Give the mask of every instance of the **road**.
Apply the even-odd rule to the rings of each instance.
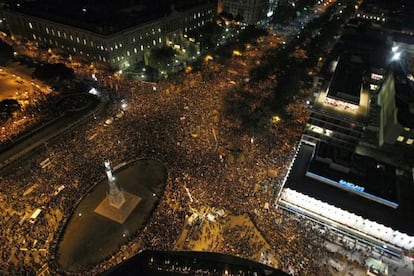
[[[18,160],[23,160],[26,155],[42,145],[47,147],[47,141],[71,129],[88,118],[102,110],[104,104],[101,102],[92,110],[88,109],[77,112],[76,113],[72,112],[51,123],[29,135],[26,137],[22,137],[11,146],[5,149],[0,152],[0,172],[10,168],[10,165]]]

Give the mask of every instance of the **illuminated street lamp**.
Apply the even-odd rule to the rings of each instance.
[[[394,52],[393,57],[392,55],[391,61],[395,61],[400,60],[401,56],[401,52]]]
[[[124,99],[122,100],[121,101],[121,109],[124,111],[127,109],[128,105],[125,99]]]

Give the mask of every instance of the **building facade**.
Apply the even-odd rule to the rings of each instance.
[[[144,59],[145,52],[154,47],[160,47],[166,45],[168,41],[172,40],[174,36],[181,35],[188,31],[194,30],[203,26],[207,23],[213,21],[216,11],[216,6],[210,3],[202,5],[183,11],[173,11],[170,15],[127,28],[111,34],[105,35],[97,33],[84,29],[29,15],[13,10],[5,10],[4,15],[7,21],[11,34],[17,38],[27,39],[47,48],[58,49],[72,55],[78,55],[90,60],[98,60],[102,62],[109,63],[113,68],[124,69]]]
[[[230,13],[234,16],[241,16],[244,23],[251,24],[256,24],[260,21],[266,18],[267,12],[268,12],[269,2],[268,0],[223,0],[223,11]]]

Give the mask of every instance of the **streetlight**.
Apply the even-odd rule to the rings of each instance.
[[[122,100],[121,101],[121,109],[124,111],[127,109],[128,105],[125,99],[124,99]]]
[[[394,52],[393,57],[392,55],[391,61],[395,61],[400,60],[401,56],[401,52]]]

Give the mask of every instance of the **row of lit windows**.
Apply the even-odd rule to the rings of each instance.
[[[78,43],[82,44],[86,46],[88,43],[87,39],[85,38],[80,39],[79,36],[74,37],[73,34],[71,34],[67,35],[66,32],[58,30],[55,31],[54,29],[50,29],[47,27],[44,28],[44,29],[47,34],[50,35],[57,36],[60,38],[68,39],[68,37],[71,41],[75,41]],[[97,49],[104,50],[108,50],[102,45],[96,45]],[[95,45],[94,41],[90,40],[89,44],[91,47],[95,47]],[[29,28],[32,29],[33,29],[33,24],[30,22],[28,22]]]
[[[193,15],[187,18],[188,17],[185,17],[185,21],[190,21],[192,19],[196,19],[202,17],[204,17],[206,15],[211,14],[211,10],[206,11],[205,13],[203,12],[194,13]]]
[[[407,145],[412,145],[414,143],[414,139],[410,138],[407,138],[405,141],[405,137],[400,135],[401,136],[398,136],[396,140],[399,142],[404,143],[404,140]]]
[[[49,45],[53,46],[54,44],[57,48],[59,46],[58,42],[56,40],[54,41],[49,38],[50,39],[44,38],[42,38],[33,34],[32,36],[34,40],[40,41],[40,42],[44,41],[45,43],[49,43]],[[80,50],[75,47],[67,47],[66,46],[67,50],[71,51],[75,53],[78,53],[82,55],[85,54],[88,58],[90,55],[89,53],[85,53],[81,50]],[[125,59],[125,56],[118,56],[115,58],[113,58],[112,62],[120,61]],[[106,62],[107,60],[104,56],[98,55],[99,60]],[[138,49],[134,47],[133,51],[136,55],[138,53]],[[127,56],[131,56],[131,52],[127,49],[126,54]],[[144,51],[144,45],[140,45],[140,51]],[[60,45],[60,46],[63,50],[66,47],[63,45]],[[149,43],[146,47],[146,48],[150,49],[150,47]],[[154,39],[153,44],[155,47],[156,43]]]
[[[190,30],[197,29],[197,28],[205,25],[205,21],[204,20],[201,22],[197,23],[197,25],[195,25],[192,27],[187,27],[189,28],[185,27],[184,29],[184,32],[186,32]]]
[[[381,21],[385,22],[385,18],[384,17],[376,16],[368,15],[357,13],[357,17],[361,17],[361,18],[374,20]]]
[[[161,28],[156,29],[152,28],[150,32],[145,32],[145,36],[147,37],[150,36],[151,32],[153,36],[154,35],[157,33],[161,33],[162,32]],[[132,42],[136,42],[136,37],[132,37],[131,40]],[[140,34],[139,37],[140,40],[144,39],[143,38],[143,34]]]
[[[81,41],[79,37],[74,38],[72,34],[71,35],[70,33],[69,38],[71,41],[75,41],[78,43],[82,43],[83,45],[87,45],[87,41],[84,37]],[[123,44],[121,43],[117,44],[116,43],[114,47],[110,47],[110,51],[118,50],[119,49],[123,47]],[[96,47],[98,49],[107,51],[109,49],[101,45]],[[45,28],[47,34],[49,34],[52,32],[53,36],[55,34],[53,29],[50,31],[48,27]],[[94,42],[92,41],[90,41],[90,46],[93,47],[94,47]],[[152,40],[154,41],[152,42],[154,46],[157,44],[156,40]],[[67,38],[67,36],[65,32],[63,32],[63,37],[66,38]],[[163,42],[162,41],[161,37],[159,38],[158,39],[159,43]],[[37,39],[36,37],[33,33],[33,37],[36,41]],[[60,35],[60,31],[58,31],[58,36],[61,37]],[[143,50],[143,46],[141,44],[141,51]],[[29,26],[33,26],[32,25],[29,21]],[[54,43],[57,44],[57,43],[58,42]]]

